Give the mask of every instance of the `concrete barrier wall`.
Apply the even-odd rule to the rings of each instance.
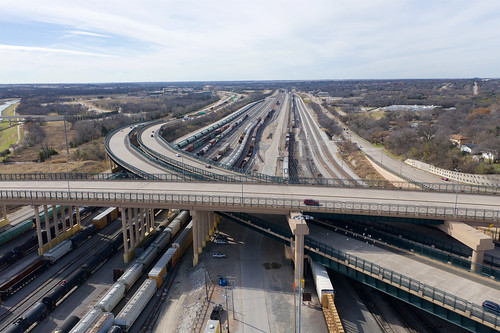
[[[472,174],[453,171],[448,170],[444,169],[416,160],[411,159],[407,159],[405,163],[419,169],[429,172],[433,173],[442,177],[446,177],[452,180],[470,184],[488,186],[500,186],[500,175],[488,174],[489,175],[481,174]]]

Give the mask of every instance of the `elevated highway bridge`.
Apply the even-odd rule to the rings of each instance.
[[[485,278],[480,270],[483,252],[493,244],[486,236],[473,233],[468,225],[488,226],[500,224],[500,203],[498,189],[464,185],[458,189],[450,184],[367,182],[360,185],[347,184],[337,179],[302,179],[291,183],[280,178],[253,173],[242,174],[215,164],[210,169],[202,167],[205,161],[182,155],[158,137],[159,125],[153,123],[151,129],[143,126],[140,143],[148,147],[143,150],[130,144],[129,132],[136,129],[137,125],[116,129],[106,139],[106,150],[115,166],[128,170],[140,178],[118,179],[112,175],[73,174],[31,175],[0,175],[0,204],[34,205],[37,210],[40,205],[95,206],[120,206],[122,213],[122,227],[126,262],[132,258],[136,246],[152,232],[152,208],[189,209],[193,218],[194,264],[215,227],[217,219],[215,213],[275,238],[292,247],[296,258],[301,258],[304,252],[329,267],[469,329],[480,332],[492,332],[500,329],[500,318],[484,311],[478,304],[486,298],[500,299],[500,285],[495,276]],[[451,266],[417,264],[415,260],[406,255],[390,254],[356,239],[345,241],[337,236],[325,237],[326,233],[300,218],[305,210],[312,214],[379,217],[405,222],[436,225],[472,248],[474,252],[470,271],[450,274]],[[275,225],[248,215],[253,213],[284,215],[289,222],[285,225]],[[319,201],[319,206],[304,205],[304,198],[313,198]],[[295,281],[300,284],[302,273],[296,264]],[[37,229],[41,231],[38,220]]]

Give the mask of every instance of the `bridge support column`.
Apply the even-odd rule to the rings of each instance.
[[[133,248],[131,244],[129,246],[129,238],[127,234],[128,227],[129,221],[127,220],[127,216],[126,212],[127,208],[121,208],[122,231],[124,250],[124,262],[127,263],[130,261],[133,256],[133,251],[129,250]],[[130,232],[130,235],[132,235],[132,232]]]
[[[484,254],[485,251],[483,250],[473,250],[472,254],[471,263],[471,271],[473,271],[477,272],[481,271],[481,265],[483,264]]]
[[[55,237],[56,238],[59,236],[60,232],[58,221],[57,205],[52,205],[53,219],[54,223]]]
[[[303,273],[304,269],[303,265],[304,255],[304,236],[309,234],[309,229],[306,222],[301,213],[295,212],[291,212],[288,220],[292,233],[295,237],[293,246],[294,254],[295,269],[294,276],[294,286],[303,286]]]
[[[62,206],[61,209],[61,213],[62,231],[64,233],[66,233],[68,229],[68,225],[66,223],[66,211],[67,207],[70,213],[71,213],[71,206],[68,207],[64,206]]]
[[[133,213],[133,217],[135,224],[135,240],[134,249],[140,242],[140,231],[139,214],[139,210],[138,208],[134,208]]]
[[[198,249],[199,237],[198,233],[199,225],[199,212],[197,211],[191,211],[190,214],[192,218],[193,225],[192,229],[193,237],[193,266],[196,266],[198,262],[199,258],[198,253]]]
[[[454,221],[445,221],[444,224],[436,226],[441,230],[458,240],[473,250],[471,261],[471,271],[479,271],[483,263],[484,253],[485,250],[490,250],[494,249],[493,239],[489,236],[462,222]]]
[[[68,212],[69,216],[68,215],[69,222],[69,226],[72,235],[76,232],[74,228],[74,226],[73,211],[72,206],[69,206]],[[78,210],[77,208],[76,210]]]
[[[213,212],[209,212],[209,232],[207,240],[213,235],[215,229],[216,221],[216,214]]]
[[[44,218],[45,228],[47,236],[47,242],[50,243],[51,243],[52,238],[50,224],[50,220],[48,214],[48,210],[47,205],[43,205],[44,213]]]
[[[149,225],[148,232],[153,232],[151,231],[155,228],[154,215],[154,209],[152,208],[150,209],[149,210]]]
[[[8,224],[9,224],[9,222],[6,209],[6,205],[0,205],[1,207],[1,215],[2,213],[0,220],[1,224],[0,225],[2,227]]]
[[[75,205],[76,226],[77,224],[78,230],[80,230],[81,226],[81,219],[80,212],[78,204],[76,207]]]
[[[136,244],[135,243],[135,233],[133,221],[133,212],[132,214],[133,208],[129,207],[127,210],[127,226],[129,231],[130,243],[130,250],[134,249]]]
[[[41,223],[39,215],[39,206],[35,205],[34,204],[35,219],[37,236],[38,240],[38,246],[39,246],[38,250],[38,254],[41,255],[44,253],[42,251],[43,241],[41,226]]]
[[[206,245],[209,238],[209,215],[210,217],[209,212],[203,212],[203,218],[204,216],[202,223],[202,247],[203,249]]]

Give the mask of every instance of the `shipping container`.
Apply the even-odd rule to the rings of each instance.
[[[114,307],[118,304],[125,294],[126,288],[124,284],[120,282],[116,282],[108,291],[104,296],[102,296],[95,306],[96,307],[108,312],[113,310]]]
[[[104,211],[93,218],[92,223],[93,224],[99,229],[101,229],[113,221],[117,218],[118,218],[118,209],[115,207],[111,207],[109,208],[108,208]]]
[[[86,333],[90,328],[96,321],[102,313],[103,312],[101,309],[97,308],[93,308],[83,316],[81,320],[75,326],[70,332],[71,333]]]
[[[168,276],[168,275],[174,266],[176,262],[176,252],[180,252],[178,248],[169,248],[158,261],[153,268],[149,271],[148,277],[155,280],[157,284],[157,288],[161,286]]]
[[[326,300],[326,294],[335,294],[334,289],[325,267],[309,258],[309,262],[311,267],[312,273],[320,303],[323,305]]]
[[[113,325],[114,320],[114,316],[113,313],[108,312],[104,312],[99,316],[95,322],[87,332],[90,333],[106,333],[110,330]]]
[[[146,279],[141,286],[115,318],[114,324],[119,326],[126,332],[127,332],[141,313],[150,300],[154,294],[157,288],[156,282],[151,279]]]
[[[64,256],[66,254],[71,251],[72,247],[72,243],[70,240],[66,239],[60,243],[50,250],[44,253],[43,255],[43,259],[46,260],[51,261],[49,262],[54,263]]]
[[[193,222],[190,222],[183,231],[172,244],[172,247],[177,248],[181,248],[181,253],[184,253],[187,248],[191,245],[193,238],[192,230]]]
[[[143,272],[143,264],[137,262],[131,266],[125,272],[117,281],[125,285],[127,292],[142,274]]]

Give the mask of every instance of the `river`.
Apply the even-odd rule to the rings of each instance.
[[[0,120],[2,120],[1,116],[4,110],[8,108],[10,106],[14,104],[19,102],[19,100],[11,100],[4,102],[6,104],[1,104],[0,107]]]

